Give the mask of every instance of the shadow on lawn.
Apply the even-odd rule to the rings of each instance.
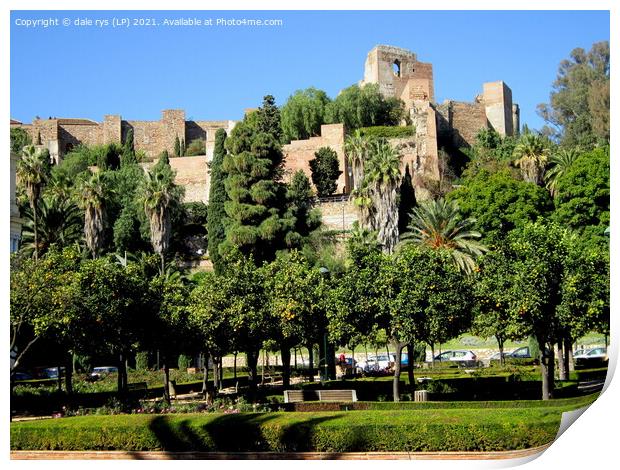
[[[157,416],[152,419],[149,426],[167,459],[283,459],[300,459],[295,453],[316,451],[313,447],[313,435],[316,425],[336,418],[340,413],[327,416],[316,417],[290,424],[264,426],[280,415],[273,413],[258,414],[249,412],[248,414],[223,414],[203,423],[195,418],[183,418],[179,416]],[[339,459],[339,453],[321,452],[321,459]],[[130,452],[131,458],[138,460],[147,458],[140,452]]]

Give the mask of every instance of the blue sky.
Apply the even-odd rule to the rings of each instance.
[[[362,79],[366,53],[377,44],[387,44],[413,50],[420,61],[433,63],[436,101],[448,99],[471,101],[480,92],[484,81],[504,80],[512,89],[514,101],[520,104],[523,123],[537,129],[543,124],[535,112],[536,104],[547,101],[560,62],[576,47],[588,49],[594,42],[610,39],[609,12],[563,11],[503,11],[287,12],[202,12],[13,11],[11,15],[11,117],[29,123],[35,116],[80,117],[102,121],[104,114],[121,114],[125,120],[155,120],[160,118],[161,110],[171,108],[185,109],[187,118],[205,120],[240,119],[244,109],[258,106],[264,94],[273,94],[280,105],[297,89],[313,86],[325,90],[332,98],[343,88]],[[131,27],[127,28],[62,26],[63,19],[79,18],[111,20],[115,17],[167,18],[260,18],[283,19],[283,25],[276,27]],[[16,20],[50,18],[59,18],[59,26],[31,28],[16,25]]]

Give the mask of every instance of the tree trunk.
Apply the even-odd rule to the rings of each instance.
[[[553,346],[552,344],[548,344],[550,357],[548,359],[547,371],[549,378],[548,377],[549,388],[548,390],[550,399],[554,397],[555,369],[555,358]]]
[[[213,365],[213,384],[214,388],[216,391],[220,389],[219,380],[219,373],[218,368],[219,364],[219,360],[218,356],[214,355],[213,355],[212,359]]]
[[[504,350],[504,340],[499,337],[496,336],[496,340],[497,339],[500,356],[500,365],[503,366],[505,365]]]
[[[559,341],[556,346],[556,355],[558,359],[558,374],[559,380],[568,380],[568,371],[566,366],[566,362],[564,360],[564,354],[563,341]]]
[[[401,361],[402,351],[405,346],[405,343],[399,342],[395,342],[396,349],[394,365],[393,390],[393,402],[400,402],[400,383]]]
[[[311,342],[307,345],[308,353],[308,376],[307,378],[309,382],[314,382],[314,346]]]
[[[540,352],[540,362],[542,385],[542,400],[548,400],[552,398],[553,394],[553,367],[554,369],[553,353],[552,348],[547,355],[545,351],[547,346],[546,341],[538,339],[538,341]]]
[[[236,351],[234,354],[233,374],[233,378],[236,382],[237,378],[237,357],[238,353]]]
[[[246,352],[247,361],[248,369],[248,382],[251,394],[255,392],[257,387],[257,368],[258,362],[259,350],[252,350]]]
[[[38,243],[38,219],[37,215],[36,204],[33,204],[32,207],[33,211],[34,231],[34,253],[35,261],[38,261],[38,248],[39,250]]]
[[[169,369],[168,362],[166,356],[164,359],[163,371],[164,370],[164,400],[169,406],[170,402],[170,390]]]
[[[209,370],[208,365],[208,353],[204,353],[203,358],[203,365],[202,363],[203,371],[203,380],[201,393],[206,396],[206,394],[208,390]]]
[[[414,374],[414,366],[415,368],[414,359],[414,343],[412,342],[407,344],[408,364],[408,368],[407,372],[410,390],[413,394],[416,388],[416,384]]]
[[[62,392],[62,370],[60,365],[58,365],[57,368],[57,384],[58,392]]]
[[[125,356],[124,351],[119,354],[118,374],[117,381],[117,390],[119,395],[123,395],[126,393],[127,385],[127,378]]]
[[[574,371],[574,364],[573,355],[572,342],[570,339],[566,339],[565,342],[564,352],[565,356],[565,360],[567,364],[566,367],[569,372]]]
[[[73,393],[72,381],[73,371],[73,354],[69,353],[67,357],[66,369],[65,378],[65,386],[67,395],[71,396]]]
[[[286,390],[290,385],[290,365],[291,353],[290,349],[287,344],[284,344],[281,349],[282,366],[283,374],[283,386]]]
[[[219,377],[219,385],[220,389],[221,389],[225,388],[223,386],[223,357],[221,354],[219,357],[218,367]]]

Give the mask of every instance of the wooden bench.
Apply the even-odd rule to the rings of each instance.
[[[284,390],[284,399],[285,403],[289,403],[311,401],[321,401],[344,402],[356,402],[357,400],[356,390]]]
[[[127,386],[127,391],[132,392],[138,391],[145,392],[146,392],[147,388],[147,383],[145,382],[137,382],[135,383],[128,383]]]

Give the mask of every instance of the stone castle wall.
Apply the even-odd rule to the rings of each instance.
[[[348,176],[348,165],[346,161],[344,150],[345,133],[343,124],[321,125],[321,135],[304,140],[297,140],[283,146],[283,151],[285,159],[285,176],[288,181],[296,171],[301,170],[311,179],[311,173],[309,164],[310,160],[315,159],[315,154],[321,147],[328,147],[337,152],[341,174],[337,181],[337,186],[336,193],[350,192],[347,174]]]
[[[210,176],[208,171],[207,156],[180,157],[170,158],[170,164],[175,173],[175,183],[185,188],[184,202],[200,202],[207,203],[209,194],[210,182]],[[149,169],[153,167],[155,162],[142,163],[143,168]]]

